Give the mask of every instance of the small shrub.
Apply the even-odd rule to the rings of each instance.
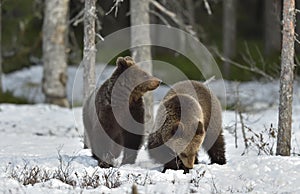
[[[121,175],[119,171],[118,170],[114,168],[110,168],[107,172],[106,170],[103,175],[102,176],[102,177],[104,181],[104,185],[109,188],[116,188],[120,186],[121,184],[120,179],[120,175]]]
[[[75,185],[76,187],[76,181],[72,179],[72,177],[71,176],[74,170],[71,167],[71,163],[75,158],[75,156],[73,156],[66,161],[64,161],[63,157],[60,152],[61,150],[61,148],[58,149],[58,153],[59,167],[55,171],[53,175],[53,178],[55,178],[65,183],[74,187]]]
[[[275,153],[275,145],[277,137],[277,131],[274,127],[273,129],[273,125],[271,123],[270,128],[266,128],[262,131],[258,133],[254,132],[251,128],[247,127],[248,131],[251,135],[251,136],[246,138],[245,141],[247,142],[248,146],[245,150],[242,155],[243,155],[251,148],[253,148],[257,150],[257,154],[260,155],[264,155],[262,154],[269,155],[274,155]]]
[[[201,179],[204,177],[204,176],[206,172],[206,170],[204,170],[201,172],[200,170],[196,170],[196,176],[193,176],[193,177],[190,182],[191,183],[196,187],[202,186],[200,184]]]
[[[135,174],[131,173],[127,175],[127,177],[128,181],[133,182],[135,184],[143,186],[151,184],[153,184],[153,181],[151,180],[151,176],[150,178],[148,171],[145,175],[144,177],[144,174]]]
[[[8,177],[16,180],[22,184],[25,185],[33,185],[37,183],[44,182],[50,180],[52,177],[51,173],[49,171],[43,170],[37,166],[32,166],[30,167],[27,163],[22,167],[18,166],[11,168],[7,167],[7,169]]]
[[[80,183],[80,187],[83,188],[96,188],[100,186],[101,184],[100,176],[96,173],[99,171],[95,170],[92,174],[93,175],[89,175],[87,171],[85,171],[85,173],[82,178],[82,181]],[[76,171],[75,173],[76,176],[79,180],[80,178],[80,177]]]
[[[46,170],[36,165],[34,166],[29,166],[27,162],[22,166],[12,166],[11,162],[6,168],[7,177],[14,179],[24,185],[35,185],[36,183],[40,183],[48,181],[52,179],[57,179],[64,183],[74,187],[87,188],[96,188],[103,185],[109,188],[115,188],[120,186],[121,184],[120,178],[121,174],[117,169],[113,168],[108,169],[104,169],[103,172],[98,172],[99,168],[97,167],[91,175],[85,170],[85,172],[81,173],[76,172],[72,167],[71,163],[75,160],[75,156],[69,157],[67,158],[62,156],[59,148],[58,153],[59,166],[53,170]]]

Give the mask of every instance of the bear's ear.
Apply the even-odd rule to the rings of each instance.
[[[173,136],[177,138],[182,138],[184,135],[184,126],[179,120],[178,122],[174,123],[172,127],[171,132],[172,136]]]
[[[200,121],[198,122],[198,126],[196,130],[196,135],[203,135],[205,131],[203,123]]]
[[[123,68],[127,68],[135,64],[134,60],[129,56],[125,56],[127,57],[122,58],[124,57],[118,57],[116,64],[118,67]]]

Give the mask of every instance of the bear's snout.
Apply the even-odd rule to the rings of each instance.
[[[149,90],[153,90],[157,88],[161,83],[162,81],[159,79],[154,77],[149,80],[147,80],[147,85],[149,86]]]

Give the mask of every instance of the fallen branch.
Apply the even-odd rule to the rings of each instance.
[[[263,71],[255,66],[250,64],[251,66],[249,67],[236,62],[230,59],[226,58],[219,53],[219,51],[215,50],[215,52],[220,59],[224,62],[227,62],[241,69],[242,69],[252,72],[256,73],[266,78],[271,81],[275,80],[274,79],[274,78]]]

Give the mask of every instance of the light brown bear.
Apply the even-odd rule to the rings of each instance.
[[[145,128],[144,125],[144,108],[143,95],[148,91],[154,90],[159,86],[160,80],[152,76],[141,69],[136,65],[132,58],[127,56],[128,57],[119,57],[116,62],[117,67],[109,79],[105,81],[101,87],[93,92],[85,102],[83,109],[83,118],[85,130],[87,137],[88,145],[91,149],[94,157],[98,160],[100,167],[107,167],[114,166],[115,159],[118,158],[123,150],[123,155],[122,164],[134,163],[137,156],[137,153],[140,148],[143,141]]]
[[[148,146],[150,157],[156,161],[164,164],[164,171],[167,169],[183,169],[186,174],[198,161],[197,155],[201,146],[206,150],[211,160],[211,163],[224,164],[226,163],[225,152],[225,145],[222,128],[222,109],[218,99],[216,97],[205,85],[199,82],[187,80],[176,83],[168,92],[159,106],[155,122],[154,132],[150,134],[148,141]]]

